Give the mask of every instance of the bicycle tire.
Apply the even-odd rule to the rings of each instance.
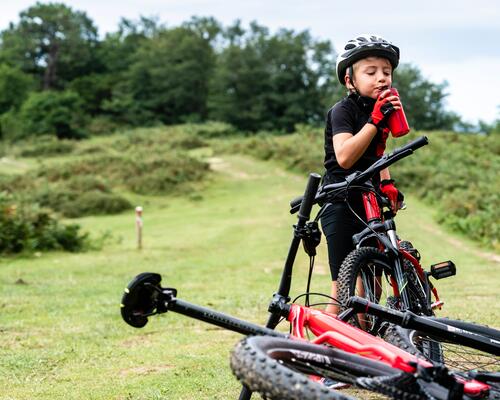
[[[253,392],[259,393],[264,399],[277,400],[344,400],[353,398],[329,389],[320,383],[311,379],[311,375],[327,377],[351,384],[359,388],[367,389],[398,399],[422,399],[418,386],[413,380],[413,375],[403,373],[381,362],[372,360],[323,345],[317,345],[302,341],[262,336],[258,336],[245,339],[237,344],[231,355],[231,367],[236,377]],[[442,388],[433,387],[434,392],[440,394],[439,398],[446,398]]]
[[[394,296],[394,288],[389,283],[393,274],[393,267],[388,257],[379,250],[371,247],[362,247],[351,252],[344,261],[340,269],[338,280],[338,291],[337,296],[340,303],[344,305],[351,296],[357,295],[366,298],[371,302],[378,303],[393,308],[400,308]],[[424,354],[426,358],[436,362],[442,362],[442,351],[439,343],[431,340],[426,342],[422,341],[420,344],[420,352]],[[429,303],[423,292],[414,287],[411,277],[408,277],[408,290],[411,301],[415,303],[416,309],[423,310],[422,305]],[[377,325],[377,318],[370,316],[363,316],[364,320],[360,322],[361,315],[357,314],[348,322],[354,325],[360,327],[374,334],[378,334],[374,329]],[[363,293],[358,293],[357,280],[358,276],[362,276]],[[380,285],[377,289],[381,294],[373,293],[373,286]],[[380,279],[370,279],[380,273]],[[384,285],[388,285],[385,290]],[[381,298],[385,295],[385,299]]]
[[[337,298],[341,306],[341,310],[345,310],[345,305],[351,296],[361,294],[356,292],[356,282],[358,275],[366,269],[370,269],[368,272],[375,275],[380,271],[380,276],[384,275],[388,276],[392,276],[392,267],[390,261],[387,256],[377,249],[370,247],[363,247],[351,251],[344,260],[340,268],[337,283]],[[380,303],[380,297],[378,300],[371,290],[360,297],[368,297],[371,302]],[[359,326],[359,322],[355,316],[350,322],[355,325]],[[386,292],[386,300],[391,296]],[[394,294],[391,288],[390,295]]]
[[[427,354],[420,351],[419,343],[421,340],[434,341],[440,344],[442,349],[442,361],[449,369],[465,372],[473,370],[479,370],[491,372],[500,372],[500,357],[481,351],[473,349],[464,345],[442,340],[420,331],[403,328],[392,324],[385,332],[384,336],[384,340],[399,347],[408,352],[417,355],[430,359]],[[433,320],[486,337],[487,338],[500,342],[500,331],[489,327],[470,322],[445,318],[440,318],[432,317]]]

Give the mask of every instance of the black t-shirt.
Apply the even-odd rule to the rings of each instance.
[[[373,109],[375,100],[355,94],[351,94],[337,103],[328,111],[325,130],[325,156],[324,165],[326,169],[325,179],[325,183],[330,183],[343,181],[346,176],[356,171],[362,171],[366,169],[381,157],[385,148],[385,141],[388,134],[388,130],[379,128],[376,135],[365,152],[360,158],[351,168],[346,170],[339,165],[336,158],[333,145],[333,135],[340,133],[350,133],[354,135],[358,133],[366,123]]]

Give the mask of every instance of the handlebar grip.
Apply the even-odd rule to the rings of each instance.
[[[300,207],[298,216],[299,220],[307,221],[309,219],[311,210],[314,203],[315,197],[321,180],[321,176],[316,173],[310,173],[309,177],[302,201]]]
[[[428,144],[429,142],[427,136],[422,136],[418,138],[395,150],[398,153],[403,152],[407,150],[411,150],[413,151]]]

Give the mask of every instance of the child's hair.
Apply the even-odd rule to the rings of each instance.
[[[338,56],[336,67],[338,80],[342,85],[346,85],[345,80],[346,71],[348,71],[350,76],[352,77],[354,68],[353,67],[356,62],[365,58],[374,56],[388,59],[394,71],[397,67],[399,62],[399,48],[395,46],[391,43],[379,36],[371,34],[363,34],[354,39],[348,41],[343,50]]]

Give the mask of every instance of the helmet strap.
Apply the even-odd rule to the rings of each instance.
[[[359,96],[361,96],[358,90],[354,84],[353,79],[353,67],[352,65],[348,67],[347,72],[349,79],[350,83],[354,89],[354,93],[358,95]],[[352,93],[352,89],[350,89],[349,92]]]

